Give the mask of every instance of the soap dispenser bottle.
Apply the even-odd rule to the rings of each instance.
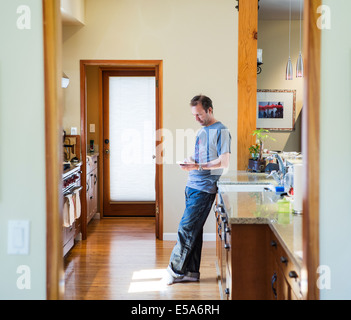
[[[293,192],[294,183],[293,182],[294,179],[293,178],[294,176],[292,171],[293,169],[292,167],[288,167],[288,172],[286,174],[284,178],[284,190],[287,194],[291,195]]]

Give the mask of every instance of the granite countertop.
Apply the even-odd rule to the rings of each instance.
[[[302,262],[302,216],[292,214],[292,213],[278,213],[278,205],[277,201],[282,198],[274,192],[269,191],[257,192],[236,192],[230,191],[230,184],[258,184],[267,183],[266,174],[262,173],[252,173],[241,171],[228,173],[223,176],[218,183],[218,191],[227,213],[230,224],[268,224],[281,243],[287,253],[298,268],[301,268]]]
[[[244,171],[232,171],[234,170],[227,172],[222,175],[217,184],[219,185],[234,184],[276,184],[274,179],[272,177],[266,178],[269,176],[265,173],[256,173]]]

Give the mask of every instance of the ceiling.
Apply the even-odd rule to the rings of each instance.
[[[289,8],[290,0],[259,0],[259,5],[258,20],[289,20]],[[292,20],[299,20],[300,15],[299,11],[300,5],[300,0],[291,0],[291,14]],[[302,20],[303,18],[303,0],[301,0],[301,8],[302,10],[301,15]]]

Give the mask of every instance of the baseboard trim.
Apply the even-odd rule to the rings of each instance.
[[[177,239],[177,233],[163,233],[163,240],[166,241],[176,241]],[[216,239],[216,233],[204,233],[203,236],[203,241],[215,241]]]

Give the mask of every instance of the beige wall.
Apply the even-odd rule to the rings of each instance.
[[[45,167],[45,117],[44,74],[42,4],[42,0],[16,0],[14,1],[0,1],[0,40],[2,48],[7,48],[0,51],[0,143],[1,147],[0,156],[0,300],[46,299],[46,190]],[[8,254],[8,223],[13,220],[29,221],[29,250],[27,254]],[[26,14],[26,28],[22,29],[24,11]]]
[[[263,59],[262,72],[257,77],[257,81],[258,89],[290,89],[296,90],[296,120],[300,114],[302,106],[303,94],[303,78],[296,78],[296,64],[299,52],[299,38],[300,32],[298,20],[292,20],[291,27],[291,59],[293,64],[294,80],[285,80],[285,70],[289,55],[289,22],[286,20],[260,20],[258,26],[258,48],[263,49]],[[270,135],[277,140],[275,141],[266,140],[265,145],[268,149],[276,150],[297,151],[301,151],[301,135],[300,118],[294,132],[285,132],[273,133]]]
[[[100,128],[99,125],[99,66],[89,66],[86,68],[87,86],[87,143],[89,144],[90,141],[90,140],[94,140],[95,151],[99,151],[98,147],[100,138],[99,133]],[[95,132],[90,132],[90,124],[95,124]],[[89,145],[88,146],[87,150],[89,149]]]
[[[80,102],[79,59],[161,59],[164,64],[164,94],[163,98],[164,118],[164,128],[169,129],[174,138],[176,129],[199,128],[190,112],[189,101],[195,94],[202,93],[211,97],[214,103],[215,116],[230,128],[233,137],[231,166],[236,168],[237,89],[237,13],[231,0],[224,0],[219,3],[211,0],[174,1],[168,0],[119,0],[86,0],[86,18],[84,27],[68,26],[64,28],[63,61],[63,70],[70,78],[70,84],[65,93],[64,129],[69,133],[71,125],[80,128]],[[175,233],[184,208],[184,191],[187,175],[174,164],[164,164],[164,233]],[[215,228],[213,214],[205,227],[205,232],[214,234]],[[173,152],[170,147],[165,152]],[[183,160],[174,157],[174,161]]]

